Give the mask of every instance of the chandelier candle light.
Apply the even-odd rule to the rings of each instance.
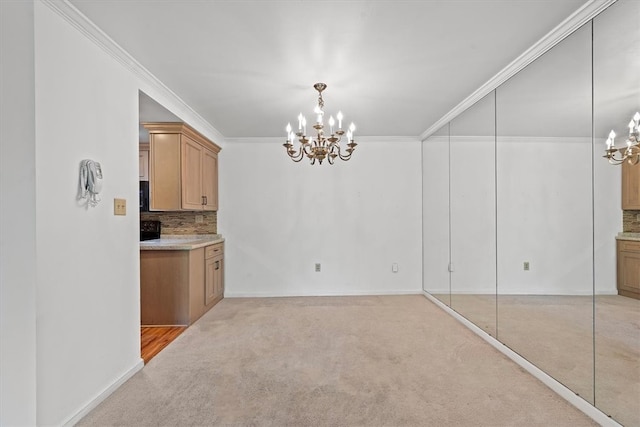
[[[345,132],[342,128],[343,114],[339,111],[336,116],[337,122],[337,128],[334,129],[336,122],[331,115],[328,121],[329,127],[329,137],[325,136],[325,127],[323,121],[324,117],[322,91],[328,86],[323,83],[316,83],[313,87],[317,90],[319,95],[317,104],[314,110],[316,117],[316,122],[313,126],[317,135],[308,137],[307,134],[307,122],[305,117],[300,113],[298,117],[298,131],[294,133],[289,122],[286,128],[287,136],[287,142],[282,145],[286,148],[288,156],[295,162],[300,162],[304,156],[308,157],[312,165],[317,161],[321,165],[325,157],[332,165],[337,157],[344,161],[349,160],[357,144],[354,141],[355,124],[351,123],[346,133],[347,147],[343,152],[340,146],[340,142]],[[300,145],[298,150],[294,149],[293,142],[297,136]]]
[[[618,165],[622,164],[625,160],[630,164],[635,165],[640,161],[640,112],[636,112],[632,119],[628,124],[629,130],[629,135],[625,146],[619,148],[615,147],[614,141],[616,134],[612,129],[606,142],[607,146],[606,153],[603,157],[607,158],[610,164]]]

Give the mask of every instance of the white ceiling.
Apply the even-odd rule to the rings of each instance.
[[[355,121],[360,136],[418,136],[475,90],[497,73],[581,6],[586,0],[501,0],[345,1],[317,0],[276,1],[132,0],[126,1],[70,0],[76,7],[225,136],[231,138],[284,136],[287,122],[295,123],[299,111],[311,118],[317,95],[312,85],[320,80],[329,86],[324,93],[326,115],[342,110],[346,121]]]

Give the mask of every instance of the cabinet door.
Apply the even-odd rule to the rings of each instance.
[[[629,242],[622,242],[618,241],[618,258],[617,262],[618,266],[618,275],[617,279],[618,285],[618,294],[640,299],[640,250],[639,245]]]
[[[216,269],[216,259],[210,258],[205,261],[205,298],[204,302],[205,306],[211,304],[217,295],[216,294],[215,284],[216,274],[215,267]]]
[[[640,164],[636,165],[631,165],[626,162],[622,163],[622,210],[640,210]]]
[[[171,211],[180,210],[181,203],[180,168],[180,134],[150,134],[150,185],[150,210]]]
[[[212,151],[207,149],[203,149],[203,158],[202,156],[203,164],[202,182],[203,188],[203,193],[205,198],[204,210],[217,211],[218,209],[218,175],[217,154]]]
[[[149,150],[139,150],[139,181],[149,181]]]
[[[189,210],[202,210],[203,206],[203,198],[204,194],[202,188],[202,159],[204,148],[193,140],[183,135],[182,138],[182,209]]]
[[[214,279],[214,292],[216,298],[223,297],[224,291],[224,260],[223,255],[219,255],[213,258],[214,263],[213,267]]]

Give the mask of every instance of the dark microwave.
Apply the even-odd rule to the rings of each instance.
[[[147,181],[140,181],[140,210],[141,212],[145,212],[149,211],[149,182]]]

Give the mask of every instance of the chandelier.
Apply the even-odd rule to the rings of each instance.
[[[607,158],[610,164],[619,165],[626,161],[630,164],[635,165],[640,161],[640,112],[636,112],[628,125],[629,129],[629,135],[625,146],[618,148],[614,146],[614,141],[616,134],[612,129],[606,142],[607,146],[606,153],[603,157]]]
[[[343,114],[339,111],[336,116],[338,126],[334,129],[336,122],[331,115],[328,121],[329,127],[328,137],[325,134],[324,117],[322,91],[328,86],[324,83],[316,83],[313,87],[318,91],[318,103],[314,110],[316,117],[316,122],[312,126],[315,131],[315,135],[307,136],[307,122],[305,117],[300,113],[298,117],[298,131],[294,133],[289,122],[286,128],[287,136],[287,141],[283,145],[286,149],[288,155],[295,162],[300,162],[304,156],[308,157],[312,166],[317,160],[320,165],[326,157],[330,165],[333,164],[336,157],[344,161],[349,160],[357,144],[354,141],[355,124],[351,123],[346,133],[346,148],[343,153],[340,142],[345,132],[342,128]],[[294,149],[293,142],[297,136],[300,144],[298,150]]]

